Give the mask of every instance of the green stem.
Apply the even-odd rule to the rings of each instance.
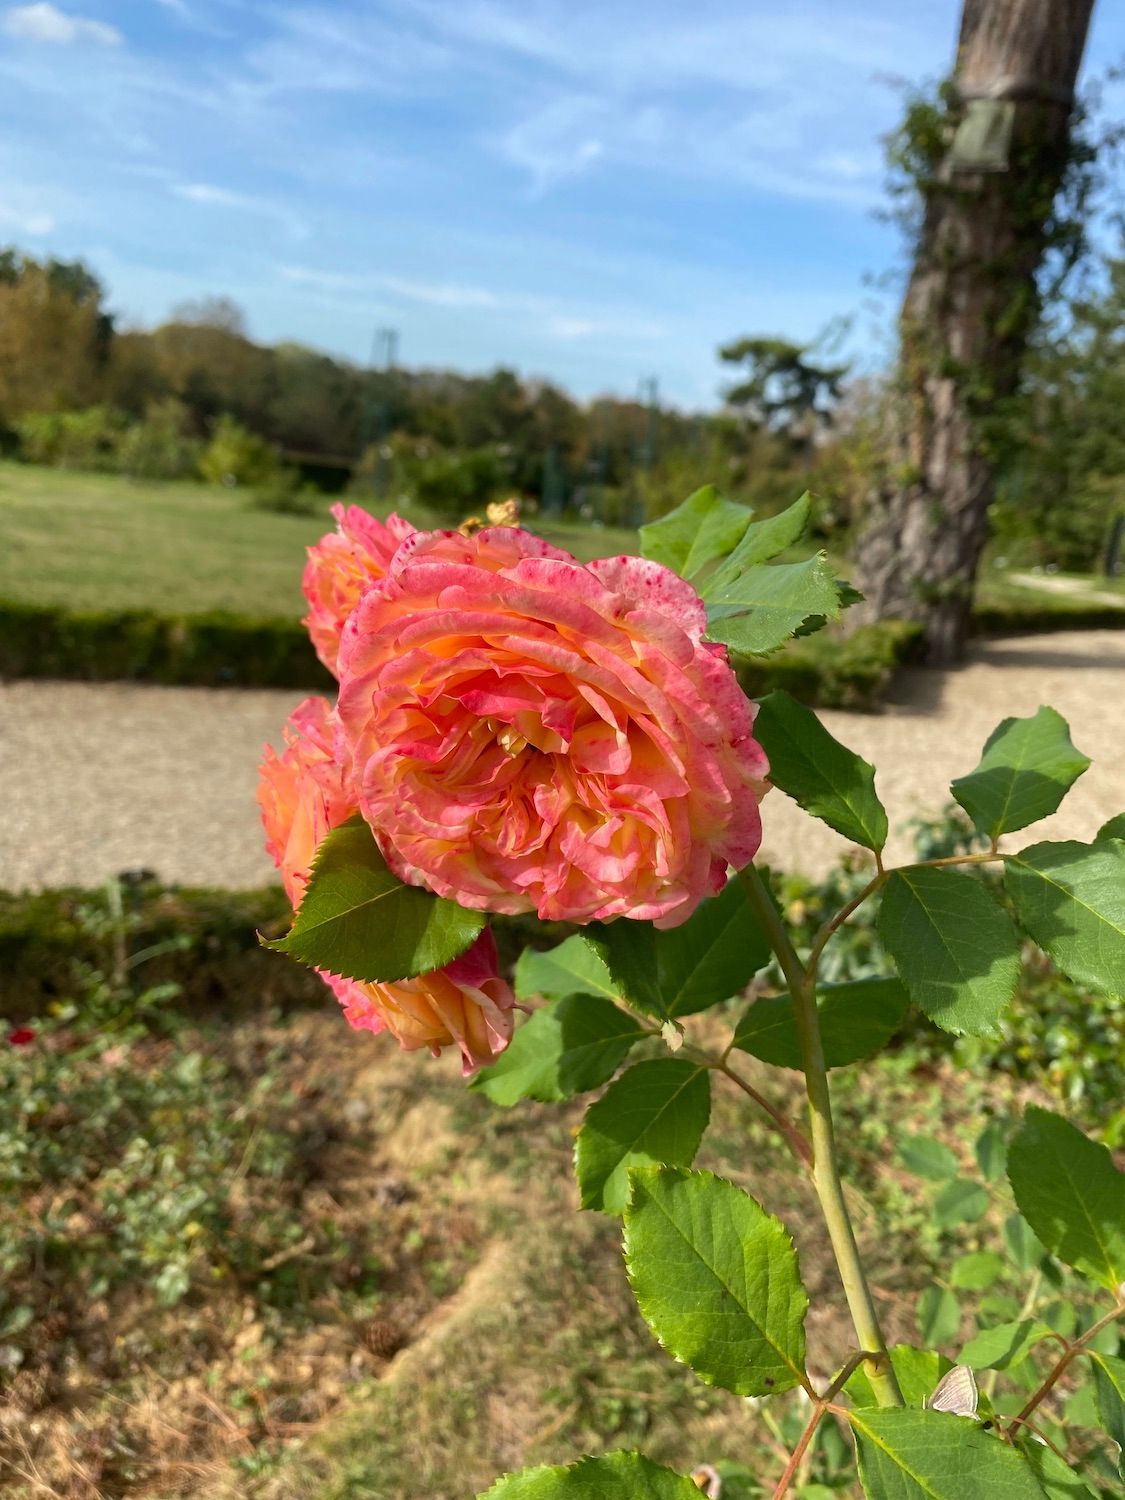
[[[812,1180],[817,1193],[860,1347],[870,1353],[865,1370],[880,1406],[901,1406],[903,1402],[863,1269],[839,1174],[828,1085],[815,998],[815,969],[805,971],[769,894],[753,866],[738,873],[750,902],[770,940],[792,996],[806,1082],[813,1153]]]

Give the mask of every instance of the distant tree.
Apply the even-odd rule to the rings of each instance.
[[[81,262],[39,261],[7,250],[0,259],[0,419],[10,422],[26,414],[86,407],[96,399],[112,336],[112,321],[103,305],[104,292],[96,277]]]
[[[727,404],[741,411],[755,425],[782,434],[805,446],[818,425],[826,423],[841,393],[841,384],[847,372],[847,365],[819,365],[810,359],[814,346],[769,336],[746,336],[720,347],[719,356],[725,363],[744,366],[743,378],[724,391]]]
[[[887,463],[871,495],[868,519],[856,552],[857,582],[867,596],[867,616],[898,615],[924,623],[929,660],[946,664],[961,655],[999,464],[995,423],[1018,386],[1025,350],[1041,309],[1037,275],[1050,246],[1072,253],[1082,222],[1058,212],[1059,192],[1082,164],[1082,146],[1071,139],[1075,84],[1094,0],[964,0],[955,71],[937,105],[915,105],[896,144],[897,155],[921,201],[913,266],[901,313],[898,384],[891,410]]]

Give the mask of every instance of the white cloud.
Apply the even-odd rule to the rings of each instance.
[[[284,208],[266,199],[232,190],[211,183],[197,182],[193,183],[172,183],[171,190],[175,195],[187,201],[201,205],[232,209],[276,219],[296,238],[307,237],[308,229],[304,222]]]
[[[17,39],[51,44],[68,45],[84,41],[113,46],[119,45],[123,39],[119,30],[105,23],[84,17],[65,13],[46,0],[39,0],[39,3],[13,7],[4,12],[2,22],[4,32]]]
[[[55,219],[50,214],[20,211],[0,201],[0,225],[23,235],[36,237],[49,234],[55,227]]]

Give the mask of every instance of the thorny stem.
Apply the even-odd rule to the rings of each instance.
[[[732,1069],[725,1060],[710,1064],[714,1069],[722,1074],[757,1103],[770,1118],[784,1136],[795,1156],[811,1171],[813,1167],[813,1151],[807,1139],[765,1098],[750,1084]]]
[[[814,974],[822,952],[828,941],[846,920],[880,888],[894,871],[884,867],[880,853],[876,850],[875,855],[877,873],[851,900],[822,925],[814,938],[808,963],[808,971]],[[1008,857],[994,848],[989,852],[947,856],[924,861],[915,861],[901,868],[941,868],[950,866],[982,864],[1002,860]]]
[[[867,1359],[877,1357],[864,1350],[850,1357],[823,1396],[815,1400],[811,1416],[796,1446],[790,1455],[785,1469],[772,1495],[771,1500],[781,1500],[797,1473],[806,1452],[824,1415],[830,1408],[834,1399],[856,1368]]]
[[[831,1111],[831,1104],[815,999],[815,966],[803,967],[769,893],[752,865],[738,875],[776,955],[792,996],[808,1096],[813,1162],[811,1174],[829,1234],[843,1287],[860,1345],[865,1351],[868,1377],[880,1406],[901,1406],[903,1402],[863,1270],[839,1172]]]
[[[1070,1343],[1055,1365],[1018,1415],[1013,1419],[1008,1429],[1009,1435],[1015,1427],[1026,1423],[1028,1419],[1050,1392],[1072,1361],[1083,1352],[1100,1331],[1125,1314],[1125,1301],[1122,1301],[1097,1321],[1079,1338]]]

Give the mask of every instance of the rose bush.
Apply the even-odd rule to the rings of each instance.
[[[1073,1500],[1121,1493],[1111,1449],[1125,1444],[1125,1363],[1114,1323],[1125,1311],[1125,1180],[1106,1148],[1049,1111],[1029,1107],[1015,1131],[993,1119],[975,1145],[987,1192],[943,1142],[913,1143],[917,1171],[946,1183],[933,1204],[937,1230],[983,1220],[1006,1172],[1003,1237],[1014,1268],[1035,1272],[1024,1297],[994,1302],[966,1345],[952,1343],[968,1321],[957,1297],[994,1281],[1006,1259],[979,1249],[936,1271],[916,1310],[924,1347],[887,1346],[842,1185],[828,1072],[870,1059],[895,1038],[912,1007],[949,1033],[993,1042],[1018,986],[1022,950],[1037,943],[1071,981],[1114,996],[1125,992],[1125,813],[1090,841],[1006,846],[1007,837],[1053,813],[1089,763],[1052,709],[1002,723],[952,789],[981,844],[887,867],[888,818],[870,765],[833,738],[810,710],[780,691],[752,706],[740,692],[726,652],[761,655],[837,616],[849,595],[820,556],[775,563],[804,534],[809,499],[763,521],[707,488],[640,533],[644,555],[581,563],[516,526],[425,533],[341,511],[339,533],[312,548],[305,581],[318,648],[339,674],[339,701],[307,700],[292,717],[281,754],[266,753],[259,795],[269,846],[296,909],[290,932],[269,944],[324,973],[354,1027],[391,1033],[405,1049],[457,1047],[475,1088],[503,1107],[599,1091],[576,1135],[574,1163],[583,1208],[622,1215],[626,1269],[641,1314],[663,1347],[708,1383],[759,1400],[802,1394],[792,1447],[772,1494],[853,1491],[847,1461],[816,1470],[818,1446],[837,1422],[849,1429],[868,1500]],[[830,1318],[805,1321],[810,1299],[788,1229],[742,1188],[693,1167],[719,1081],[740,1090],[778,1131],[817,1197],[855,1338],[833,1341]],[[863,874],[813,933],[791,933],[769,883],[754,867],[766,773],[773,785],[862,851]],[[627,1452],[501,1479],[488,1500],[582,1500],[593,1495],[699,1496],[692,1481]],[[508,988],[483,913],[570,920],[584,929],[549,951],[524,950]],[[833,985],[824,952],[854,912],[877,900],[880,973]],[[1101,1436],[1074,1435],[1056,1398],[1087,1368]],[[713,1497],[728,1485],[726,1468],[702,1464],[696,1478]],[[793,1117],[788,1069],[803,1074],[807,1119]],[[748,1055],[778,1071],[759,1087],[734,1059]],[[530,1017],[513,1030],[516,997]]]

